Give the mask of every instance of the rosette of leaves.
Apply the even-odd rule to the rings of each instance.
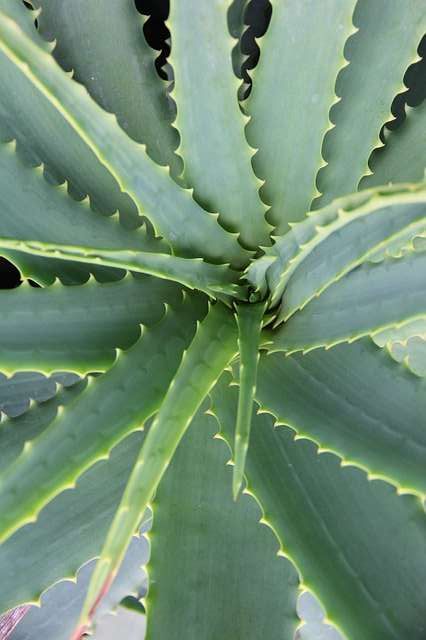
[[[90,629],[99,609],[132,593],[143,596],[141,562],[129,548],[149,506],[153,515],[146,606],[148,639],[293,638],[302,624],[295,612],[298,594],[307,588],[317,596],[330,620],[348,640],[425,639],[426,523],[423,501],[426,488],[425,370],[426,312],[426,188],[423,182],[426,156],[426,103],[410,108],[404,79],[418,66],[418,46],[426,28],[426,6],[423,0],[273,0],[268,7],[269,26],[258,44],[259,63],[247,61],[244,45],[248,0],[171,0],[168,20],[171,54],[160,72],[133,1],[33,0],[33,11],[17,0],[0,0],[0,251],[20,269],[23,285],[0,294],[0,387],[2,402],[24,401],[26,411],[15,418],[4,415],[0,429],[0,602],[3,613],[36,602],[53,583],[76,577],[78,568],[98,556],[79,614],[71,621],[62,607],[62,637],[79,638]],[[396,95],[403,108],[401,127],[386,127]]]

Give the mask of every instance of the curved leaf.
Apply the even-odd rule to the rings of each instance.
[[[215,640],[219,638],[281,640],[292,639],[299,621],[296,614],[296,602],[298,591],[298,576],[293,566],[284,557],[277,557],[276,541],[271,531],[259,526],[260,511],[253,498],[245,495],[235,504],[231,495],[231,471],[226,465],[230,453],[224,443],[213,438],[217,430],[217,421],[198,412],[179,446],[159,488],[152,506],[154,515],[150,560],[147,568],[150,582],[148,596],[145,600],[148,618],[147,640],[181,637],[190,640]],[[192,594],[182,603],[182,593]]]
[[[426,407],[425,381],[415,377],[408,369],[395,363],[388,354],[366,339],[351,345],[341,345],[328,351],[316,350],[304,356],[297,354],[287,357],[280,353],[261,357],[256,397],[261,406],[273,412],[279,420],[295,429],[298,437],[314,440],[322,450],[331,450],[345,460],[345,464],[360,466],[373,477],[381,477],[397,486],[400,492],[411,492],[426,495],[426,436],[423,417]]]
[[[391,182],[417,182],[425,179],[426,161],[426,99],[420,106],[413,108],[405,106],[406,117],[403,123],[396,129],[391,131],[386,129],[385,146],[374,154],[370,162],[372,173],[361,181],[360,188],[366,188]]]
[[[226,307],[218,303],[210,309],[204,321],[199,325],[196,335],[188,348],[163,400],[159,411],[150,428],[133,469],[119,506],[107,535],[102,552],[91,580],[86,600],[81,613],[80,623],[73,636],[77,640],[88,627],[100,598],[108,591],[117,572],[132,535],[155,492],[174,454],[194,415],[216,381],[237,351],[237,331],[233,313]]]
[[[193,295],[182,303],[169,308],[162,321],[143,332],[142,338],[129,351],[120,354],[115,365],[105,374],[90,384],[85,392],[69,407],[65,408],[44,432],[26,446],[21,454],[7,470],[0,474],[0,536],[3,541],[24,524],[36,520],[38,513],[53,498],[66,489],[73,487],[79,476],[97,461],[108,456],[112,448],[129,433],[142,428],[145,421],[156,412],[178,367],[184,350],[191,340],[196,328],[196,323],[206,312],[204,296],[200,299]]]
[[[260,43],[261,53],[259,64],[253,73],[253,88],[246,109],[251,118],[247,128],[248,141],[257,151],[253,162],[256,173],[265,183],[261,189],[262,199],[271,207],[268,217],[279,235],[288,231],[289,223],[299,220],[304,216],[317,192],[315,184],[316,173],[322,164],[321,147],[324,136],[329,126],[329,110],[336,98],[334,89],[337,73],[344,64],[343,49],[346,40],[353,31],[352,18],[355,0],[303,0],[305,2],[272,0],[272,16],[268,31]]]
[[[193,257],[203,256],[217,262],[231,262],[239,267],[247,261],[248,255],[235,238],[219,226],[214,215],[209,214],[196,204],[189,192],[182,189],[166,175],[165,169],[158,166],[147,156],[142,147],[129,138],[116,122],[115,116],[108,114],[91,99],[84,88],[69,77],[44,50],[27,37],[17,24],[2,13],[0,17],[0,49],[17,68],[50,103],[85,142],[116,179],[121,189],[131,196],[141,212],[147,215],[159,233],[182,255]]]
[[[340,73],[336,85],[336,92],[340,99],[331,110],[330,118],[334,126],[324,140],[323,155],[327,163],[318,175],[318,187],[322,195],[316,202],[316,206],[323,206],[340,196],[356,191],[362,177],[370,172],[368,165],[369,158],[375,147],[382,146],[379,137],[381,128],[391,117],[391,105],[394,97],[405,89],[403,78],[406,70],[417,57],[417,48],[426,28],[426,7],[423,0],[413,0],[408,5],[397,0],[360,0],[357,4],[353,19],[357,30],[345,46],[345,55],[349,63]]]
[[[282,551],[295,563],[302,576],[302,583],[319,598],[326,611],[327,620],[333,623],[351,640],[398,640],[405,638],[424,640],[424,583],[426,579],[426,516],[421,501],[413,496],[398,496],[392,487],[381,481],[369,481],[360,469],[341,467],[337,457],[329,453],[320,454],[313,443],[302,440],[296,442],[289,428],[273,428],[274,420],[268,415],[258,415],[252,433],[252,445],[248,451],[247,466],[248,490],[257,497],[265,513],[264,520],[272,527],[280,542]],[[228,388],[225,380],[214,392],[213,409],[218,416],[225,438],[232,442],[237,402],[237,390]]]
[[[129,136],[146,145],[147,152],[158,164],[170,166],[173,175],[180,173],[181,163],[174,151],[178,145],[178,135],[171,123],[175,116],[171,101],[167,97],[167,83],[160,78],[155,68],[155,53],[147,43],[143,31],[143,17],[137,12],[134,0],[108,4],[107,11],[103,0],[92,0],[89,4],[84,0],[78,0],[65,4],[60,0],[34,0],[34,5],[42,9],[37,19],[41,35],[49,41],[55,40],[54,56],[64,69],[73,71],[74,78],[86,86],[93,98],[106,110],[116,114],[119,123]],[[114,55],[111,57],[111,42],[114,42]]]
[[[289,352],[306,351],[319,347],[330,347],[341,342],[350,342],[366,335],[372,335],[389,327],[401,325],[426,316],[426,253],[411,252],[402,258],[387,259],[379,263],[365,263],[345,276],[295,314],[275,331],[268,333],[272,343],[271,351],[282,350]]]
[[[384,252],[402,238],[403,244],[424,230],[426,222],[426,191],[424,185],[399,185],[392,187],[385,187],[351,195],[335,201],[332,205],[310,215],[303,221],[293,226],[292,230],[277,242],[271,253],[279,256],[268,269],[266,275],[272,294],[272,305],[277,304],[285,291],[280,319],[287,319],[298,309],[352,269],[366,260]]]
[[[118,283],[99,284],[92,281],[85,285],[73,287],[64,287],[58,284],[44,289],[36,289],[24,284],[15,290],[0,291],[0,370],[9,374],[18,371],[38,371],[46,373],[68,370],[81,374],[108,369],[115,361],[117,347],[126,349],[136,342],[140,335],[140,324],[151,325],[160,319],[164,310],[164,301],[176,299],[179,295],[177,287],[171,283],[151,278],[137,279],[129,275]]]
[[[198,0],[195,6],[192,0],[171,0],[169,23],[172,39],[170,62],[173,68],[175,82],[173,96],[177,104],[176,125],[181,135],[180,151],[185,161],[184,175],[187,183],[194,186],[196,197],[211,211],[219,211],[219,220],[227,228],[239,233],[239,238],[245,246],[255,249],[260,244],[268,243],[268,225],[264,217],[265,208],[258,195],[259,183],[251,168],[251,154],[244,135],[245,118],[239,107],[237,98],[238,82],[233,72],[231,55],[234,44],[228,30],[227,18],[229,3],[221,0]],[[189,11],[192,18],[188,22]]]

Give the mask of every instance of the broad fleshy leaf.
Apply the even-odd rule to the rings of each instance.
[[[252,431],[252,444],[248,453],[246,472],[249,492],[254,494],[259,501],[265,514],[264,519],[273,529],[281,544],[282,551],[288,555],[300,571],[303,584],[318,597],[325,609],[327,620],[333,623],[351,640],[399,640],[405,637],[422,640],[424,635],[424,606],[423,587],[426,576],[426,515],[421,501],[415,496],[398,496],[393,487],[380,480],[368,481],[364,472],[358,469],[341,466],[338,458],[330,453],[319,454],[314,443],[303,440],[295,441],[291,429],[283,427],[274,428],[274,421],[270,415],[259,415]],[[232,442],[237,402],[237,389],[226,389],[226,380],[214,390],[213,409],[219,418],[223,435]]]
[[[205,296],[190,295],[181,303],[168,308],[161,322],[150,328],[145,329],[140,339],[129,351],[120,353],[114,366],[105,374],[92,382],[85,391],[69,406],[65,408],[42,434],[28,443],[20,455],[8,469],[0,475],[0,536],[3,541],[24,524],[36,520],[38,513],[52,499],[67,488],[72,488],[80,475],[97,461],[108,456],[112,448],[128,434],[143,427],[145,421],[156,412],[179,365],[184,350],[191,340],[196,328],[196,323],[206,312]]]
[[[266,275],[272,294],[272,305],[278,303],[285,292],[279,319],[286,319],[334,282],[363,262],[385,251],[401,238],[403,244],[426,228],[426,191],[424,185],[398,185],[374,189],[340,199],[320,211],[311,214],[303,221],[293,226],[291,231],[272,248],[271,255],[278,255],[277,259],[268,268]]]
[[[232,51],[234,43],[228,30],[227,16],[230,3],[222,0],[198,0],[197,7],[194,12],[192,0],[172,0],[170,4],[170,16],[168,22],[172,35],[170,62],[174,73],[174,88],[172,96],[177,104],[176,124],[181,136],[179,151],[185,162],[184,174],[186,182],[195,187],[195,196],[209,211],[219,212],[219,221],[227,228],[239,233],[239,238],[244,246],[254,249],[260,244],[269,244],[268,225],[265,219],[265,207],[258,195],[259,183],[251,167],[251,152],[244,135],[245,118],[239,107],[237,96],[238,81],[232,70]]]
[[[420,106],[413,108],[405,106],[406,117],[403,123],[395,130],[386,130],[385,137],[385,146],[374,154],[370,162],[372,173],[361,181],[360,188],[367,188],[382,184],[404,182],[417,182],[425,179],[426,161],[426,100]]]
[[[247,130],[248,141],[257,151],[253,162],[256,173],[265,183],[261,189],[262,200],[270,206],[267,219],[276,227],[276,234],[281,235],[289,229],[289,223],[302,219],[317,193],[315,182],[317,172],[323,163],[321,152],[323,138],[330,125],[329,110],[336,98],[334,90],[337,73],[344,64],[343,50],[346,39],[353,32],[352,15],[356,0],[303,0],[292,0],[285,2],[273,0],[271,21],[267,33],[260,42],[261,54],[258,66],[253,73],[253,89],[245,108],[251,117]]]
[[[115,116],[107,113],[92,100],[85,89],[66,74],[46,51],[25,34],[16,23],[1,12],[0,19],[0,50],[50,103],[85,142],[116,179],[121,189],[132,197],[141,213],[146,214],[153,224],[157,233],[163,235],[180,255],[192,257],[205,257],[217,262],[231,262],[235,265],[245,264],[249,255],[238,243],[236,239],[217,224],[216,216],[208,213],[195,203],[190,192],[181,188],[167,176],[167,171],[154,163],[145,152],[142,146],[131,140],[117,124]]]
[[[117,217],[108,218],[91,210],[87,200],[78,203],[68,196],[65,185],[55,186],[50,184],[44,179],[42,168],[26,167],[17,156],[14,143],[6,144],[0,143],[0,236],[12,239],[28,239],[69,244],[84,244],[98,248],[129,249],[152,252],[167,251],[167,246],[147,233],[145,227],[132,231],[125,229],[119,222]],[[55,269],[44,261],[43,266],[36,275],[44,283],[54,281]],[[65,264],[56,273],[63,279],[72,277],[72,268]]]
[[[138,433],[128,437],[112,451],[110,459],[100,462],[82,476],[73,490],[64,492],[49,503],[40,514],[36,523],[25,526],[1,546],[0,553],[0,566],[2,577],[0,588],[0,607],[3,612],[24,602],[39,605],[43,602],[42,594],[56,582],[64,580],[75,580],[80,567],[99,554],[112,517],[118,506],[125,484],[141,443],[142,434]]]
[[[326,136],[323,147],[323,153],[326,164],[318,175],[318,188],[322,195],[314,205],[322,207],[338,197],[356,191],[362,177],[370,172],[368,161],[373,150],[382,145],[379,136],[381,128],[391,117],[391,105],[394,97],[405,89],[403,80],[406,69],[416,60],[419,42],[426,30],[426,7],[423,0],[413,0],[408,4],[393,0],[359,0],[354,15],[354,26],[358,29],[345,46],[345,57],[349,62],[339,75],[336,84],[336,93],[340,99],[331,110],[330,119],[334,126]]]
[[[365,263],[330,286],[324,292],[298,311],[287,321],[269,334],[272,344],[271,350],[281,350],[289,352],[300,351],[305,352],[318,347],[331,347],[341,342],[351,342],[365,335],[373,335],[393,326],[399,326],[426,316],[426,252],[411,251],[400,258],[388,258],[379,263]]]
[[[156,323],[162,317],[165,301],[179,300],[179,289],[175,284],[145,276],[141,279],[129,275],[119,282],[102,284],[91,281],[86,285],[65,287],[57,283],[44,289],[36,289],[25,283],[16,289],[0,291],[0,370],[9,374],[19,371],[38,371],[48,374],[57,371],[71,371],[80,374],[108,369],[116,360],[116,348],[127,349],[139,339],[142,324],[148,326]]]
[[[78,617],[95,563],[93,560],[79,570],[75,582],[63,581],[49,589],[41,598],[41,608],[32,607],[27,613],[24,619],[16,630],[11,640],[33,640],[35,636],[46,640],[68,640]],[[109,592],[100,604],[95,626],[110,613],[115,614],[122,599],[132,593],[143,595],[146,590],[146,576],[142,566],[146,564],[148,553],[148,541],[143,537],[135,537],[132,540],[116,579]]]
[[[171,124],[175,116],[173,105],[167,95],[167,83],[159,77],[155,67],[155,53],[147,43],[143,31],[144,18],[137,12],[134,0],[108,4],[107,11],[103,0],[91,0],[89,4],[84,0],[79,0],[64,4],[62,0],[34,0],[33,5],[42,9],[37,19],[41,35],[47,40],[55,40],[54,56],[65,70],[73,71],[73,78],[85,85],[91,95],[104,109],[117,115],[118,122],[131,138],[146,145],[147,152],[157,164],[170,166],[173,176],[180,172],[181,162],[175,153],[178,142],[178,134]],[[113,57],[111,53],[111,42],[115,43]]]
[[[313,439],[322,450],[331,450],[342,458],[346,464],[353,464],[362,468],[373,477],[382,477],[398,487],[399,491],[426,495],[426,435],[422,418],[426,409],[425,381],[415,376],[405,367],[394,362],[386,351],[379,348],[367,338],[351,345],[341,345],[329,350],[315,350],[306,355],[296,354],[286,357],[282,354],[263,355],[260,361],[256,397],[261,406],[271,410],[281,422],[290,425],[296,432],[298,437]]]
[[[217,431],[217,421],[200,413],[194,417],[190,428],[183,438],[159,488],[152,506],[154,518],[148,572],[150,584],[148,596],[145,600],[148,618],[147,640],[161,640],[165,638],[184,637],[188,640],[215,640],[219,638],[281,640],[292,639],[299,621],[296,614],[296,601],[298,593],[298,573],[287,559],[277,556],[277,544],[271,532],[258,524],[262,512],[251,496],[243,495],[237,503],[233,502],[231,492],[231,470],[226,465],[230,451],[224,443],[213,438]],[[180,607],[183,593],[191,594],[184,607]]]
[[[73,637],[78,640],[90,623],[100,597],[108,591],[123,558],[124,554],[137,525],[154,494],[176,450],[192,419],[208,393],[237,351],[237,330],[234,315],[227,307],[219,303],[209,309],[207,316],[199,326],[193,340],[188,348],[163,400],[159,411],[150,428],[131,474],[120,504],[107,535],[102,552],[93,575],[81,616],[79,625]]]
[[[12,376],[8,377],[0,373],[0,411],[11,417],[18,416],[24,413],[28,408],[32,402],[43,402],[55,396],[58,390],[63,387],[68,388],[79,381],[79,377],[71,373],[58,373],[52,376],[47,377],[37,372],[20,372]]]

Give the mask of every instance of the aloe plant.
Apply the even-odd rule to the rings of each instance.
[[[405,79],[420,67],[420,86],[425,79],[417,48],[426,29],[426,6],[423,0],[271,0],[259,24],[248,26],[251,0],[171,0],[168,21],[171,51],[165,66],[144,36],[144,19],[132,1],[32,0],[33,9],[17,0],[0,0],[0,253],[16,265],[23,281],[17,289],[0,291],[0,399],[7,407],[20,402],[22,414],[3,416],[0,431],[0,603],[6,632],[56,582],[76,579],[79,567],[97,557],[96,568],[78,577],[75,595],[53,586],[42,627],[17,625],[12,638],[80,638],[94,627],[99,610],[116,606],[126,594],[144,598],[148,639],[293,638],[304,631],[296,610],[298,594],[309,589],[321,602],[327,619],[347,640],[425,639],[426,517],[423,504],[426,487],[426,239],[426,102],[410,106]],[[135,540],[150,542],[147,594]],[[393,128],[391,107],[402,107],[401,126]],[[261,37],[247,57],[247,32]],[[138,533],[152,513],[152,529]]]

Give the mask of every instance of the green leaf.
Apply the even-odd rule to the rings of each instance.
[[[76,582],[63,581],[49,589],[43,596],[41,600],[41,608],[32,607],[14,633],[13,640],[32,640],[37,637],[47,640],[68,640],[74,626],[78,619],[78,615],[81,608],[95,562],[91,562],[80,569],[76,578]],[[100,605],[96,622],[100,622],[108,613],[115,612],[122,598],[133,592],[146,591],[145,583],[146,579],[143,569],[148,553],[148,541],[143,537],[133,537],[122,566],[110,591]]]
[[[217,262],[231,262],[237,267],[247,262],[248,254],[238,243],[235,237],[229,234],[218,225],[215,216],[207,213],[193,200],[190,193],[182,189],[167,176],[167,171],[154,163],[147,155],[142,146],[131,140],[117,124],[115,116],[107,113],[90,98],[84,88],[69,77],[44,50],[27,37],[17,24],[2,13],[0,17],[0,49],[41,95],[49,101],[117,180],[121,189],[132,197],[141,213],[146,214],[153,224],[157,233],[163,235],[179,254],[192,257],[204,257]]]
[[[43,506],[64,490],[73,487],[79,476],[97,461],[108,456],[113,446],[134,430],[141,429],[145,421],[156,412],[179,365],[184,350],[191,340],[196,328],[196,323],[206,312],[205,297],[192,295],[185,297],[184,301],[169,308],[161,322],[144,330],[141,339],[128,351],[120,354],[114,366],[105,374],[91,383],[85,392],[71,405],[63,410],[45,431],[25,447],[22,453],[8,469],[0,475],[0,536],[3,541],[21,526],[36,519]]]
[[[389,327],[402,325],[413,320],[426,316],[426,252],[417,253],[412,251],[401,258],[389,258],[379,263],[365,263],[328,288],[321,295],[310,302],[276,330],[268,333],[273,344],[271,351],[281,350],[292,352],[301,350],[305,352],[318,347],[330,347],[341,342],[353,341],[365,335],[372,335]]]
[[[196,289],[214,297],[217,294],[232,296],[238,299],[245,299],[246,295],[245,288],[237,284],[240,279],[240,273],[232,270],[226,265],[213,265],[200,258],[189,259],[166,254],[129,250],[105,249],[88,246],[79,246],[53,242],[45,242],[30,240],[11,240],[0,236],[0,247],[12,248],[33,255],[62,260],[81,262],[85,264],[91,264],[115,267],[155,276],[159,278],[178,282],[192,289]]]
[[[371,337],[378,346],[383,347],[387,344],[394,341],[404,341],[413,336],[422,336],[426,335],[426,318],[418,318],[418,319],[405,323],[399,327],[395,327],[384,330]]]
[[[279,236],[289,229],[288,223],[302,219],[317,193],[315,182],[317,171],[322,164],[321,147],[324,136],[329,127],[329,110],[336,98],[334,90],[336,75],[345,62],[343,55],[344,43],[353,30],[352,17],[355,0],[291,1],[272,0],[272,16],[268,31],[260,43],[261,53],[259,64],[253,73],[253,89],[246,108],[251,118],[247,128],[248,141],[257,151],[253,162],[256,173],[265,183],[261,189],[261,197],[271,208],[267,217],[277,228],[276,232]]]
[[[394,488],[381,481],[368,481],[364,473],[358,469],[340,466],[339,458],[329,453],[319,455],[315,444],[304,440],[295,442],[293,432],[287,428],[274,428],[271,415],[257,416],[247,460],[248,490],[257,497],[265,513],[265,520],[273,529],[281,543],[281,548],[296,565],[302,575],[302,585],[314,593],[322,603],[326,611],[327,620],[335,624],[350,640],[400,640],[404,638],[424,640],[424,585],[426,578],[426,517],[422,503],[416,496],[397,496]],[[227,388],[225,380],[214,392],[213,406],[227,441],[232,440],[237,402],[237,390]]]
[[[351,345],[341,345],[328,351],[318,350],[304,356],[297,354],[288,357],[278,354],[262,357],[259,366],[256,398],[262,406],[273,412],[281,422],[290,425],[301,438],[305,437],[314,440],[322,450],[330,450],[344,459],[345,463],[361,467],[373,477],[380,477],[397,486],[400,492],[411,492],[426,495],[426,436],[423,424],[423,415],[426,409],[425,381],[415,377],[408,369],[395,363],[384,350],[366,339]]]
[[[224,443],[214,439],[217,429],[217,421],[198,412],[179,446],[158,490],[153,505],[154,523],[151,537],[151,552],[148,570],[150,584],[146,604],[148,618],[147,639],[184,638],[188,640],[214,640],[221,638],[256,640],[285,640],[293,637],[299,621],[296,614],[296,601],[298,593],[298,576],[293,566],[284,557],[277,557],[277,544],[272,532],[258,525],[261,512],[252,497],[245,495],[235,504],[231,495],[231,471],[226,465],[230,452]],[[182,603],[182,593],[191,594]]]
[[[382,125],[392,119],[391,105],[395,95],[405,90],[403,79],[406,70],[417,58],[417,48],[426,28],[426,7],[423,0],[413,0],[408,4],[395,0],[359,0],[354,15],[354,24],[358,29],[345,46],[345,55],[349,63],[339,75],[336,85],[336,92],[340,99],[331,111],[330,118],[334,126],[324,140],[323,154],[327,164],[318,175],[318,188],[322,195],[315,204],[322,207],[339,196],[356,191],[363,176],[369,173],[368,161],[374,148],[382,145],[379,136]]]
[[[40,595],[57,580],[75,580],[78,567],[100,552],[100,547],[111,517],[116,508],[142,438],[140,433],[129,437],[114,449],[109,460],[99,463],[79,480],[74,490],[65,492],[53,500],[39,516],[37,523],[23,528],[0,547],[0,571],[4,579],[0,585],[0,612],[24,602],[40,603]],[[34,404],[24,415],[1,422],[0,431],[0,466],[4,470],[19,454],[25,441],[31,440],[48,427],[58,413],[60,407],[68,404],[85,389],[85,382],[81,382],[59,392],[56,396],[39,404]],[[23,634],[27,624],[36,626],[43,623],[49,610],[49,603],[57,604],[57,594],[67,590],[76,591],[68,584],[61,584],[42,598],[42,611],[29,613],[25,625],[20,625],[19,632]],[[139,582],[144,579],[137,566],[129,567],[129,562],[125,562],[125,575],[121,574],[118,584],[113,585],[113,593],[124,586],[129,585],[126,576]],[[88,572],[86,568],[79,572],[79,588],[83,587],[82,574]],[[66,621],[60,614],[55,619],[66,628]],[[49,622],[49,633],[53,632]],[[106,602],[100,608],[105,609]]]
[[[256,385],[260,335],[265,308],[265,302],[256,304],[237,305],[237,321],[239,334],[238,341],[240,361],[239,368],[240,388],[234,448],[235,452],[233,475],[233,496],[236,501],[243,482],[245,462],[249,443],[254,397]]]
[[[219,220],[225,227],[237,232],[243,245],[255,249],[260,244],[269,243],[268,226],[264,216],[266,210],[258,195],[259,183],[251,168],[251,152],[247,145],[244,134],[245,118],[239,107],[237,96],[239,82],[233,72],[231,55],[234,44],[228,30],[227,18],[229,3],[221,0],[200,0],[194,8],[192,0],[172,0],[170,10],[169,25],[172,36],[172,44],[170,62],[173,68],[175,82],[172,96],[177,104],[176,125],[181,135],[179,152],[183,157],[185,165],[184,174],[186,182],[195,186],[195,196],[208,210],[219,212]],[[192,18],[188,22],[189,11]]]
[[[50,102],[1,51],[0,56],[0,132],[4,138],[16,139],[19,153],[31,164],[44,164],[46,175],[54,182],[61,183],[67,180],[70,192],[78,200],[89,194],[93,208],[107,214],[112,214],[118,209],[128,224],[137,224],[138,213],[135,206],[127,195],[121,193],[118,184],[107,170],[99,161],[84,141]],[[34,14],[28,11],[23,4],[14,0],[0,0],[0,10],[17,22],[36,45],[49,51],[51,47],[39,35],[34,26]],[[62,152],[65,146],[68,153]]]
[[[12,417],[20,415],[26,411],[31,401],[43,402],[53,397],[59,389],[63,386],[67,388],[77,383],[79,379],[75,374],[69,373],[58,373],[50,377],[45,377],[39,372],[20,372],[11,377],[7,377],[0,373],[0,411]]]
[[[5,611],[21,603],[29,603],[40,605],[43,601],[42,594],[56,582],[64,580],[75,580],[80,567],[99,554],[101,547],[112,517],[118,505],[130,471],[141,443],[142,433],[134,433],[127,438],[112,451],[110,459],[101,461],[81,477],[73,490],[64,492],[49,503],[40,514],[36,523],[27,526],[18,531],[7,541],[3,543],[0,549],[0,567],[2,578],[0,586],[0,610]]]
[[[92,211],[86,202],[76,202],[67,195],[65,186],[50,186],[43,177],[41,168],[25,167],[17,157],[13,144],[0,144],[0,205],[1,209],[0,226],[1,235],[10,238],[29,238],[40,241],[87,245],[100,248],[106,247],[118,249],[126,248],[136,250],[161,251],[165,245],[152,238],[142,228],[135,231],[126,230],[115,218],[108,218]]]
[[[180,173],[181,162],[174,152],[178,144],[178,134],[171,124],[175,115],[167,96],[167,83],[161,79],[155,68],[155,53],[147,43],[143,31],[144,18],[139,14],[132,0],[119,3],[111,3],[106,11],[103,0],[93,0],[88,4],[83,0],[78,0],[66,5],[60,0],[34,0],[34,5],[42,9],[38,19],[39,31],[46,40],[55,40],[54,56],[65,70],[73,70],[75,79],[86,86],[91,95],[105,110],[116,114],[119,123],[131,138],[146,145],[147,152],[158,164],[170,166],[172,175]],[[115,43],[113,56],[111,56],[111,42]]]
[[[426,191],[423,185],[399,185],[392,187],[384,187],[346,196],[321,210],[311,214],[303,221],[293,226],[292,230],[276,243],[273,252],[279,256],[269,268],[266,275],[272,295],[271,305],[277,304],[284,297],[279,319],[286,319],[333,283],[366,260],[386,251],[394,243],[405,242],[424,230],[426,222]]]
[[[9,59],[1,51],[0,56],[0,140],[16,139],[19,158],[32,166],[42,163],[44,174],[48,180],[58,184],[67,181],[66,187],[73,198],[80,200],[88,194],[92,209],[109,215],[119,210],[121,222],[132,229],[141,223],[136,207],[127,195],[121,192],[118,184],[82,139],[48,100],[44,97]],[[7,251],[7,257],[17,265],[24,276],[29,277],[44,285],[51,284],[55,276],[59,276],[64,283],[74,284],[87,281],[90,271],[85,265],[71,265],[58,261],[46,263],[43,259]],[[21,27],[39,46],[50,49],[34,28],[33,14],[24,7],[23,3],[12,0],[1,0],[0,9],[18,22]],[[97,268],[95,276],[114,280],[114,270]],[[161,251],[168,251],[164,242]]]
[[[10,238],[28,238],[50,242],[62,242],[72,244],[88,244],[99,248],[106,247],[120,249],[124,247],[136,250],[157,251],[168,250],[167,245],[151,237],[144,228],[133,231],[125,229],[118,221],[117,217],[108,218],[92,211],[89,206],[88,201],[76,202],[68,196],[65,185],[53,186],[44,179],[42,167],[32,168],[24,165],[15,152],[15,143],[0,145],[0,235]],[[57,263],[50,265],[43,261],[35,272],[36,278],[44,284],[52,282],[58,274],[63,280],[76,278],[74,269],[65,263],[58,269]],[[28,270],[33,276],[35,265],[30,265]],[[96,275],[102,270],[97,268]],[[87,273],[87,267],[82,271]],[[18,266],[22,261],[18,259]]]
[[[374,153],[370,161],[370,166],[372,173],[361,181],[360,188],[367,188],[391,182],[417,182],[425,179],[426,159],[426,100],[417,108],[405,107],[406,117],[402,125],[393,130],[385,129],[385,146]]]
[[[0,469],[5,470],[22,452],[27,441],[32,441],[45,430],[47,426],[51,423],[62,410],[60,408],[68,405],[86,388],[87,380],[83,380],[67,388],[59,388],[58,392],[51,399],[40,402],[32,401],[28,410],[19,416],[3,418],[0,422]]]
[[[403,363],[416,375],[420,377],[426,377],[426,338],[423,336],[418,336],[414,335],[403,341],[394,341],[388,346],[388,350],[391,356],[399,363]]]
[[[116,574],[132,535],[145,510],[153,496],[171,460],[194,415],[214,384],[237,351],[237,332],[234,314],[226,307],[219,303],[210,308],[208,315],[198,328],[196,335],[188,348],[163,400],[159,411],[150,428],[130,477],[119,506],[107,535],[101,555],[93,575],[81,616],[79,625],[72,637],[77,640],[88,627],[100,597],[107,592]]]
[[[138,340],[141,331],[140,325],[152,325],[160,319],[164,310],[164,301],[180,298],[177,287],[169,282],[146,277],[137,279],[130,275],[116,283],[101,284],[91,281],[86,285],[67,287],[56,284],[44,289],[36,289],[25,283],[16,289],[0,291],[0,370],[9,374],[16,371],[35,370],[48,374],[55,371],[69,370],[81,374],[108,369],[116,360],[116,348],[127,349]]]

